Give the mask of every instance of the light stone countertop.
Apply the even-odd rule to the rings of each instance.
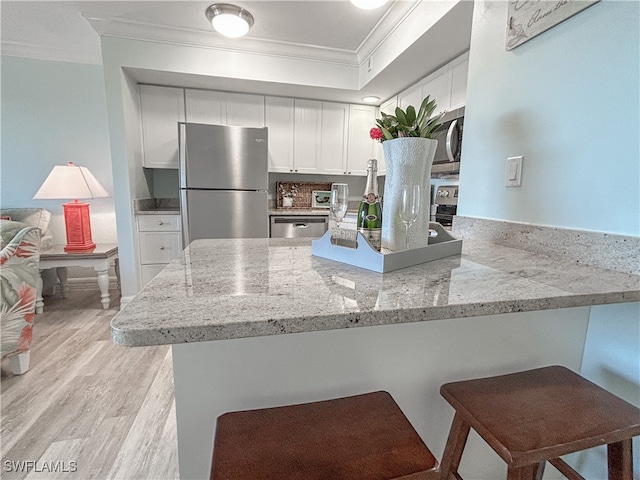
[[[311,255],[310,239],[235,239],[195,241],[139,293],[111,322],[112,339],[124,347],[206,341],[456,318],[614,303],[640,301],[640,276],[593,266],[578,264],[570,259],[561,259],[473,239],[464,238],[462,256],[451,257],[384,274],[380,274]]]

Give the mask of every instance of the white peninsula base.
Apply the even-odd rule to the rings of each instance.
[[[337,397],[378,390],[389,391],[437,458],[441,458],[454,412],[438,393],[443,383],[476,377],[494,375],[554,364],[563,365],[579,373],[584,349],[590,307],[572,308],[336,330],[173,345],[174,374],[179,448],[180,476],[182,480],[208,478],[209,474],[216,418],[227,411],[261,408]],[[477,480],[506,478],[506,465],[473,431],[461,463],[462,477]],[[549,465],[544,478],[563,478]]]

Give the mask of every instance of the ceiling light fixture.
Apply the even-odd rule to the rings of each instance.
[[[378,8],[386,4],[388,0],[350,0],[352,4],[361,9],[370,10]]]
[[[380,99],[380,97],[374,96],[366,96],[362,98],[363,101],[367,103],[375,103],[379,101]]]
[[[232,38],[237,38],[246,34],[254,23],[254,18],[249,12],[241,7],[235,5],[222,3],[220,4],[214,4],[208,7],[206,11],[206,15],[208,19],[212,24],[213,28],[222,35]]]

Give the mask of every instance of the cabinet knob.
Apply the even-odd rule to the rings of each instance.
[[[163,224],[164,226],[164,222],[162,221],[158,221],[158,225],[162,226]]]
[[[161,245],[160,250],[165,250],[165,248],[166,247],[162,246]]]

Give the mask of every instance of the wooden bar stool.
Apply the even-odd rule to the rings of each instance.
[[[474,429],[508,465],[508,480],[541,479],[547,460],[569,479],[585,479],[558,457],[607,443],[609,480],[632,480],[632,437],[640,434],[640,410],[564,367],[553,366],[513,374],[446,384],[441,387],[441,395],[455,408],[455,415],[442,459],[440,480],[461,479],[457,471],[470,428]]]
[[[362,395],[297,405],[227,413],[217,418],[211,473],[211,480],[386,480],[395,479],[410,480],[437,479],[438,463],[388,392],[375,392]]]

